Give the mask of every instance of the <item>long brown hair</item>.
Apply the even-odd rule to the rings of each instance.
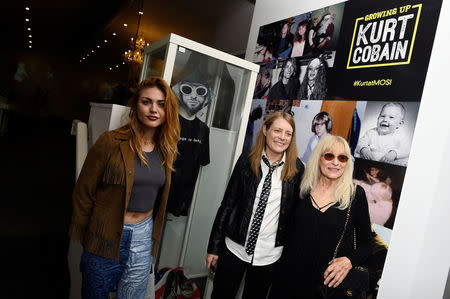
[[[308,22],[307,20],[303,20],[297,25],[294,36],[294,42],[298,41],[299,42],[305,41],[306,40],[306,36],[308,31]],[[305,33],[302,35],[301,36],[298,32],[300,27],[301,27],[304,26],[305,28]]]
[[[139,98],[141,94],[142,90],[154,87],[158,88],[164,95],[165,99],[164,108],[166,120],[162,125],[157,128],[154,138],[155,143],[155,147],[162,158],[162,165],[166,165],[168,169],[173,170],[173,164],[176,158],[177,152],[177,145],[180,135],[180,126],[178,116],[178,99],[168,84],[161,77],[148,77],[137,86],[136,90],[128,103],[130,107],[129,116],[130,120],[128,124],[120,128],[121,131],[130,134],[129,144],[132,150],[136,152],[142,163],[149,166],[142,150],[143,140],[142,125],[138,119],[136,111]]]
[[[296,138],[295,121],[289,113],[283,112],[275,112],[268,117],[264,122],[262,127],[258,134],[255,144],[249,155],[252,173],[253,172],[258,178],[259,174],[259,170],[262,152],[266,145],[266,138],[263,132],[264,125],[267,131],[271,126],[276,119],[283,118],[292,126],[293,132],[290,144],[285,152],[286,153],[285,162],[281,176],[282,179],[292,179],[298,171],[296,165],[296,161],[298,153],[296,143]]]

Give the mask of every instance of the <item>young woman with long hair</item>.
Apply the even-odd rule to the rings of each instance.
[[[292,52],[291,53],[291,57],[297,57],[302,56],[308,54],[310,54],[311,50],[307,41],[308,20],[304,20],[300,22],[299,22],[296,28],[294,36]]]
[[[304,76],[297,95],[297,99],[304,100],[325,100],[327,93],[326,68],[327,63],[323,56],[319,58],[314,58],[309,62]]]
[[[178,117],[178,100],[167,83],[160,77],[149,77],[140,83],[130,101],[129,122],[121,128],[103,133],[89,151],[73,192],[73,212],[69,233],[72,240],[79,241],[84,248],[80,267],[82,274],[82,298],[108,298],[108,294],[117,286],[117,298],[144,298],[152,262],[152,249],[155,257],[159,247],[173,164],[176,157],[180,128]]]

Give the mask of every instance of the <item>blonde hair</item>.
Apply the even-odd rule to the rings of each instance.
[[[264,122],[262,127],[258,134],[255,144],[251,151],[249,156],[250,160],[251,168],[256,177],[259,177],[259,167],[260,167],[262,151],[265,149],[266,143],[266,138],[263,132],[264,126],[268,130],[274,122],[276,120],[280,118],[285,119],[291,126],[293,130],[291,141],[286,151],[285,163],[282,170],[281,179],[292,179],[298,171],[296,165],[297,154],[295,122],[291,115],[285,112],[275,112],[268,117]]]
[[[353,162],[351,158],[350,148],[346,140],[340,136],[330,135],[321,139],[312,152],[307,162],[300,188],[300,197],[304,199],[317,184],[321,176],[322,176],[319,164],[322,155],[336,147],[338,145],[342,145],[348,158],[349,158],[346,164],[342,175],[337,182],[334,195],[339,204],[338,208],[342,210],[348,207],[350,200],[356,189],[356,187],[352,180],[353,176]]]
[[[159,89],[163,94],[165,98],[164,107],[166,121],[162,125],[158,127],[154,137],[155,147],[162,158],[162,165],[166,165],[167,168],[173,171],[173,164],[176,158],[177,152],[177,145],[180,135],[180,125],[178,117],[178,99],[168,84],[161,77],[148,77],[138,85],[135,92],[129,101],[130,110],[129,114],[130,122],[118,130],[130,134],[129,144],[132,150],[137,153],[138,157],[144,165],[148,166],[148,162],[142,151],[143,140],[142,125],[138,119],[137,114],[137,104],[141,94],[142,90],[154,87]]]

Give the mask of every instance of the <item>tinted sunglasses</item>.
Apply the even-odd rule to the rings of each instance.
[[[206,96],[206,95],[208,92],[207,88],[203,86],[192,86],[188,84],[185,83],[180,85],[180,90],[183,95],[190,95],[194,92],[199,96]]]
[[[330,161],[334,160],[336,156],[332,153],[326,153],[321,156],[323,156],[325,160]],[[339,162],[344,163],[348,161],[348,157],[345,155],[338,155],[337,158]]]

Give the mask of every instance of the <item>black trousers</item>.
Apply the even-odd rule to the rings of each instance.
[[[255,266],[241,260],[228,250],[225,245],[225,248],[219,256],[213,286],[212,299],[234,299],[236,295],[245,272],[246,274],[243,296],[243,299],[265,299],[274,278],[275,267],[276,263],[264,266]]]

